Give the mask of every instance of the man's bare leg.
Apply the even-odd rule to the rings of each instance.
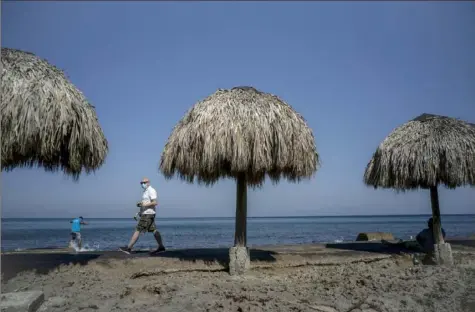
[[[128,248],[131,249],[132,249],[135,244],[137,241],[139,237],[140,233],[139,231],[135,231],[131,238],[130,243],[129,241]]]
[[[163,249],[164,251],[165,248],[163,244],[162,238],[160,232],[157,230],[155,230],[153,234],[156,241],[157,241],[158,245],[158,249],[161,250]]]

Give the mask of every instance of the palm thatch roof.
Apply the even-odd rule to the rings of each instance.
[[[1,48],[2,73],[1,122],[1,168],[8,171],[16,167],[28,167],[39,166],[43,167],[48,171],[62,170],[76,179],[83,170],[88,173],[98,168],[104,163],[108,150],[108,144],[99,123],[93,106],[89,104],[82,93],[70,82],[62,71],[31,53],[7,48]]]
[[[171,178],[177,173],[182,179],[192,183],[196,177],[199,183],[210,185],[222,177],[236,178],[244,173],[247,183],[251,186],[261,186],[267,174],[275,183],[282,176],[290,181],[298,181],[303,178],[311,178],[318,168],[319,159],[312,130],[308,127],[303,117],[293,110],[291,106],[276,96],[262,92],[252,87],[236,87],[228,90],[221,89],[194,105],[179,122],[172,131],[161,157],[160,169],[166,178]]]
[[[428,114],[424,114],[393,130],[379,146],[367,166],[364,176],[364,182],[368,185],[384,188],[393,188],[397,190],[403,190],[435,187],[440,184],[450,188],[454,188],[466,185],[475,185],[475,125],[453,118]]]

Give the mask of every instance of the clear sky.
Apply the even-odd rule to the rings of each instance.
[[[82,176],[77,184],[62,174],[45,173],[42,169],[18,169],[2,175],[3,217],[69,217],[80,215],[87,217],[132,217],[136,210],[135,203],[141,196],[139,180],[148,175],[159,194],[159,217],[233,216],[235,209],[235,183],[226,179],[210,188],[187,184],[177,179],[166,181],[157,171],[161,152],[174,125],[192,105],[220,88],[248,85],[280,96],[304,116],[313,130],[323,165],[313,180],[291,185],[284,181],[277,185],[266,183],[263,188],[248,194],[249,216],[392,214],[430,214],[430,199],[428,191],[401,193],[372,189],[363,184],[363,170],[379,143],[396,127],[422,113],[442,114],[475,122],[475,2],[255,2],[88,2],[2,2],[2,45],[33,52],[62,69],[94,105],[110,146],[110,152],[104,166],[93,175]],[[442,213],[475,213],[475,189],[466,188],[453,191],[442,189],[440,195]]]

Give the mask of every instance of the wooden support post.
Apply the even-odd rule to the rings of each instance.
[[[229,268],[230,275],[241,275],[246,273],[250,267],[250,255],[249,250],[247,247],[247,183],[245,174],[240,174],[237,179],[236,211],[235,230],[235,246],[230,248],[229,257],[230,257]]]
[[[442,234],[441,225],[441,220],[439,204],[438,191],[437,186],[435,186],[430,188],[431,199],[432,213],[433,223],[433,227],[434,243],[437,244],[442,244],[444,243],[444,239]]]
[[[240,174],[237,180],[236,208],[235,229],[235,247],[247,247],[247,183],[244,174]]]
[[[441,220],[438,194],[437,185],[430,188],[433,224],[432,224],[434,240],[434,259],[436,264],[443,265],[453,265],[454,261],[450,244],[444,242],[444,239],[442,233]]]

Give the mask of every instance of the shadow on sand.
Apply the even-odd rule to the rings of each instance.
[[[354,243],[356,242],[346,243],[332,243],[324,245],[327,248],[344,250],[361,251],[378,253],[389,254],[412,253],[416,252],[401,245],[395,244],[385,244],[381,242],[375,241],[371,242],[360,242]]]
[[[229,261],[229,248],[201,248],[197,249],[190,249],[174,250],[166,251],[152,256],[154,257],[173,258],[178,259],[182,261],[189,261],[191,262],[202,261],[207,264],[218,263],[223,266],[227,268]],[[274,256],[276,253],[272,251],[256,249],[250,249],[250,257],[252,261],[274,262],[277,260]]]
[[[90,261],[99,258],[100,254],[83,253],[83,254],[54,253],[52,250],[51,253],[29,253],[7,254],[1,256],[2,268],[1,266],[2,282],[7,280],[15,276],[20,272],[32,270],[39,274],[46,274],[58,267],[62,265],[76,264],[85,265]]]
[[[404,253],[409,254],[420,253],[421,251],[411,248],[407,248],[401,244],[391,244],[383,243],[379,241],[374,241],[370,242],[362,242],[340,243],[332,243],[324,245],[326,248],[339,249],[357,251],[362,251],[379,253],[390,254],[397,254]],[[475,239],[448,239],[447,242],[454,246],[475,247]]]
[[[202,248],[200,249],[192,249],[170,250],[157,254],[152,254],[148,251],[138,251],[128,255],[118,251],[96,251],[76,253],[70,253],[58,252],[53,249],[49,250],[42,249],[42,252],[30,252],[2,254],[1,259],[1,264],[2,282],[7,281],[21,272],[26,271],[34,271],[38,274],[47,274],[59,266],[73,264],[86,265],[92,260],[144,258],[148,257],[165,258],[171,258],[193,262],[202,261],[206,264],[218,263],[224,267],[227,267],[229,262],[229,248]],[[258,261],[275,262],[275,252],[265,250],[251,249],[250,252],[251,261]]]
[[[123,253],[119,251],[96,251],[75,253],[59,252],[52,249],[39,252],[34,250],[24,252],[14,253],[2,254],[1,259],[1,264],[2,282],[6,281],[21,272],[32,270],[39,274],[46,274],[59,266],[72,264],[87,265],[91,260],[104,259],[125,259],[150,257],[163,258],[172,258],[192,262],[202,261],[207,264],[211,264],[218,263],[226,268],[229,262],[229,248],[197,248],[195,249],[190,249],[168,250],[162,253],[152,255],[147,251],[139,251],[129,255]],[[361,251],[388,254],[395,254],[406,253],[411,254],[417,252],[400,245],[389,245],[378,242],[353,242],[349,243],[333,243],[324,245],[326,248],[333,249]],[[251,261],[272,262],[276,262],[276,252],[268,250],[250,248]],[[449,239],[448,242],[455,248],[459,248],[468,247],[475,248],[475,239]]]

